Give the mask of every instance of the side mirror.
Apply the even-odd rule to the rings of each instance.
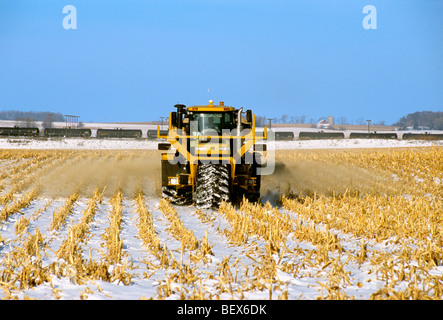
[[[171,120],[171,124],[173,127],[177,127],[177,112],[171,112],[170,115]]]
[[[246,113],[246,120],[248,123],[252,123],[252,112],[251,110],[247,110]]]

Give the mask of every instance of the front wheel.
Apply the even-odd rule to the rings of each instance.
[[[198,208],[208,209],[210,208],[217,209],[223,201],[230,201],[230,173],[229,166],[225,164],[199,164],[197,170],[196,193],[196,204]]]

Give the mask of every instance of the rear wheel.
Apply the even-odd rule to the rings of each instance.
[[[192,192],[187,190],[184,191],[179,194],[175,187],[163,186],[162,189],[162,198],[169,200],[171,204],[180,205],[186,205],[191,203],[192,201]]]
[[[260,155],[254,154],[254,160],[252,164],[245,164],[237,166],[236,174],[238,174],[238,180],[241,175],[243,179],[247,179],[246,183],[241,179],[243,185],[247,184],[247,187],[236,186],[234,189],[234,193],[233,198],[236,204],[241,204],[244,198],[253,203],[260,203],[260,198],[261,176],[258,171],[261,162]],[[249,184],[250,178],[255,178],[255,185]]]
[[[230,181],[229,166],[225,164],[199,164],[197,170],[196,193],[196,203],[197,207],[205,209],[213,208],[218,209],[219,205],[224,201],[230,201]]]

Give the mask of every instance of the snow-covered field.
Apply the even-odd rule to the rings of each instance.
[[[121,220],[119,235],[122,244],[120,261],[114,263],[108,262],[107,272],[112,275],[108,280],[84,276],[73,262],[61,257],[60,250],[72,237],[74,226],[81,226],[93,193],[81,194],[65,217],[65,222],[58,228],[51,227],[56,215],[67,202],[66,194],[72,181],[89,184],[95,173],[81,168],[89,162],[74,152],[81,150],[132,150],[121,153],[157,149],[158,141],[136,140],[55,139],[51,140],[18,139],[0,139],[0,154],[21,150],[75,150],[70,159],[63,159],[63,165],[68,168],[71,163],[79,169],[78,176],[59,173],[57,182],[50,196],[43,191],[32,197],[27,205],[0,220],[0,290],[0,298],[67,299],[125,299],[162,298],[176,300],[181,298],[228,299],[296,299],[309,300],[339,294],[351,299],[367,300],[375,293],[387,288],[387,280],[383,276],[383,267],[368,258],[360,262],[353,259],[362,252],[362,239],[340,230],[330,230],[320,223],[312,228],[320,233],[333,233],[345,252],[340,254],[332,249],[322,263],[316,253],[320,245],[298,239],[294,231],[285,235],[284,243],[278,251],[269,251],[269,243],[258,233],[236,243],[232,238],[236,223],[220,211],[198,211],[194,206],[172,207],[176,214],[171,218],[155,192],[144,193],[144,202],[163,253],[163,261],[144,242],[140,230],[136,199],[124,193],[121,203]],[[11,157],[0,159],[1,179],[2,212],[30,193],[28,186],[20,187],[10,200],[6,196],[16,183],[25,180],[35,187],[55,170],[56,157],[45,160],[32,169],[33,163],[19,167],[29,160]],[[111,189],[96,206],[91,221],[83,225],[87,230],[87,236],[70,243],[76,245],[85,262],[105,262],[107,253],[106,234],[112,222],[113,203],[110,195],[117,192]],[[443,146],[443,141],[359,140],[331,140],[278,142],[270,145],[276,150],[307,149],[395,148]],[[395,260],[402,248],[402,244],[391,237],[381,241],[365,240],[366,250],[374,259],[391,251]],[[270,191],[261,201],[271,205],[266,209],[269,214],[312,225],[309,219],[276,203],[276,197]],[[196,248],[186,248],[182,237],[176,234],[177,221],[196,238]],[[443,266],[437,265],[429,270],[421,271],[417,262],[412,261],[407,270],[415,265],[418,280],[426,271],[436,279],[443,279]],[[396,291],[406,290],[412,281],[400,280],[395,285]],[[334,289],[331,279],[333,274],[340,274],[342,278]],[[141,182],[145,185],[159,183],[155,175]],[[432,177],[437,185],[442,182],[442,172],[438,172],[439,176]],[[16,231],[20,222],[28,221],[23,231]],[[15,175],[29,169],[25,177],[14,179]],[[29,249],[31,241],[38,243],[36,251]],[[29,258],[18,258],[22,252],[29,252]],[[30,280],[28,287],[21,284],[27,276]],[[97,181],[97,186],[106,186],[107,182]],[[235,211],[241,216],[246,214],[236,207]],[[131,173],[130,179],[137,179],[137,173]],[[110,179],[118,173],[110,171]],[[272,274],[274,279],[266,278],[266,274]],[[27,267],[31,274],[23,274]],[[53,191],[61,189],[59,196]],[[122,166],[132,166],[130,161]],[[104,171],[97,167],[97,174]],[[35,240],[40,233],[43,238]],[[204,254],[202,249],[210,247]],[[132,183],[124,180],[123,185]]]

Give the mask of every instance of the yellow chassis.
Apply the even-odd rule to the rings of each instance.
[[[170,130],[169,130],[168,135],[161,135],[160,130],[160,126],[157,126],[157,137],[166,139],[176,151],[178,151],[188,161],[190,168],[190,173],[188,181],[189,185],[195,186],[198,162],[205,159],[208,162],[216,160],[222,163],[230,164],[232,181],[235,181],[235,172],[237,164],[239,163],[246,152],[252,148],[257,141],[262,140],[267,140],[267,128],[265,125],[263,136],[261,137],[257,137],[255,131],[255,115],[253,115],[252,127],[246,135],[238,136],[199,136],[183,135],[178,131],[183,131],[171,126],[171,122],[169,125]],[[203,139],[201,138],[214,139],[220,139],[224,140],[233,139],[235,140],[240,139],[246,141],[237,152],[231,157],[230,154],[215,154],[210,156],[190,153],[186,145],[187,139]],[[162,160],[174,161],[175,151],[173,152],[167,152],[162,154]],[[230,110],[222,110],[218,107],[208,108],[210,107],[205,107],[204,111],[232,111]],[[192,106],[187,110],[193,110]],[[225,107],[224,109],[234,109]],[[185,146],[180,142],[185,142]],[[199,107],[193,107],[196,109]]]

